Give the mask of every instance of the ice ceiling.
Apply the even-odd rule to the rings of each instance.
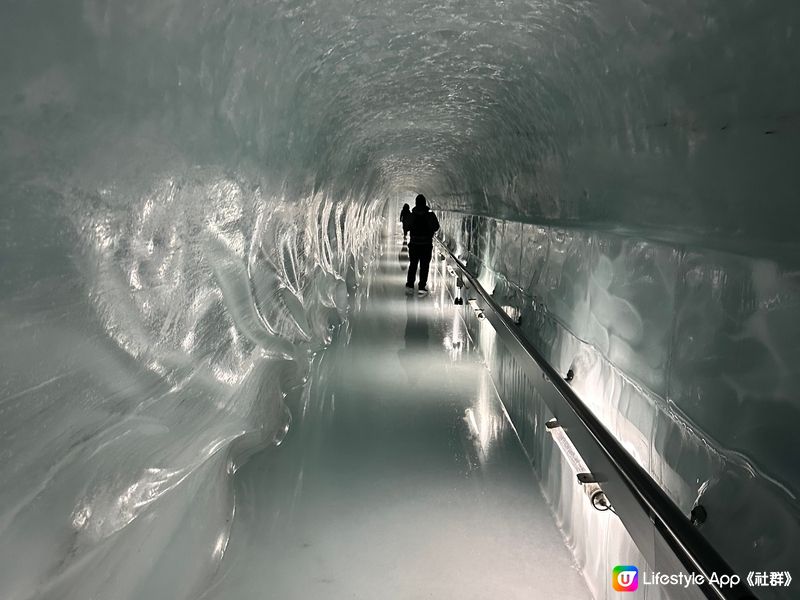
[[[57,160],[60,169],[84,156],[104,175],[112,169],[129,175],[158,169],[165,154],[201,163],[240,165],[245,156],[280,181],[313,188],[345,190],[407,188],[425,191],[441,204],[535,221],[564,220],[696,234],[790,241],[796,232],[792,199],[798,183],[795,159],[800,60],[797,5],[789,0],[766,4],[752,1],[645,1],[253,2],[87,2],[8,2],[3,27],[4,166],[16,175],[20,160]]]
[[[639,231],[649,236],[758,254],[763,248],[796,258],[800,77],[800,5],[794,0],[413,1],[89,0],[6,0],[0,20],[0,399],[0,597],[25,598],[148,597],[196,597],[224,553],[233,503],[225,483],[248,448],[279,442],[288,424],[281,397],[306,375],[310,353],[326,343],[346,314],[348,294],[373,250],[382,201],[397,191],[423,191],[435,206],[535,223]],[[184,528],[190,509],[203,524]],[[110,584],[107,572],[123,574]]]

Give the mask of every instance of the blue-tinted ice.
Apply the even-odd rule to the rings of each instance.
[[[388,239],[382,256],[368,271],[346,331],[313,363],[310,385],[286,399],[294,420],[283,445],[256,454],[234,477],[236,513],[219,579],[203,598],[234,599],[267,595],[278,598],[490,598],[590,598],[589,593],[558,530],[478,351],[468,338],[459,310],[445,290],[442,271],[434,267],[430,281],[434,294],[425,298],[403,295],[404,264],[397,238]]]
[[[578,2],[565,0],[269,0],[7,0],[0,11],[0,480],[0,599],[197,598],[220,576],[224,587],[238,582],[225,569],[246,571],[248,536],[230,535],[244,520],[236,497],[286,502],[295,488],[240,489],[254,470],[287,448],[288,462],[264,470],[278,483],[296,485],[293,462],[304,458],[291,434],[313,436],[329,376],[348,341],[334,335],[350,317],[357,348],[358,321],[373,309],[364,285],[380,291],[400,273],[366,272],[380,246],[383,207],[425,193],[443,220],[445,234],[500,302],[522,315],[523,332],[561,370],[577,366],[574,387],[685,512],[699,501],[710,508],[704,532],[739,569],[791,570],[797,565],[798,513],[797,435],[800,344],[798,110],[800,106],[800,4],[795,0],[671,0]],[[536,465],[544,493],[594,596],[607,596],[609,568],[638,556],[616,520],[594,513],[540,427],[547,412],[533,404],[518,428]],[[472,330],[506,400],[534,397],[529,387],[502,377],[502,349]],[[519,458],[503,444],[511,463],[481,465],[475,470],[503,488]],[[431,414],[434,422],[469,406],[466,394]],[[407,317],[387,303],[386,327]],[[274,574],[286,554],[251,577]],[[403,367],[364,373],[400,378]],[[307,420],[296,411],[309,393]],[[474,514],[466,491],[461,515]],[[287,544],[299,531],[281,530]],[[346,412],[332,412],[352,429]],[[528,580],[521,570],[507,581]]]

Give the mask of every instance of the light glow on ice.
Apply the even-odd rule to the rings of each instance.
[[[519,309],[522,330],[562,373],[577,363],[576,389],[685,512],[702,502],[713,516],[702,530],[739,568],[798,569],[798,401],[800,352],[797,131],[800,90],[796,0],[720,0],[639,2],[355,0],[245,2],[236,0],[30,0],[6,2],[0,22],[0,426],[0,597],[9,599],[198,598],[220,567],[234,504],[229,475],[256,450],[282,441],[289,421],[285,397],[310,380],[314,354],[347,331],[347,318],[366,301],[354,290],[387,282],[362,278],[378,250],[385,204],[421,190],[444,222],[442,234],[502,305]],[[599,524],[572,508],[553,470],[540,463],[542,482],[565,531],[578,541]],[[576,544],[575,552],[590,581],[606,582],[605,566]],[[478,345],[492,368],[502,352],[483,321]],[[493,425],[473,406],[476,441],[491,446]],[[452,369],[471,340],[453,324],[450,340]],[[525,424],[536,441],[545,418],[532,399]],[[423,361],[412,347],[402,357],[400,372],[413,372]],[[387,315],[409,316],[401,301],[386,306]],[[384,380],[396,374],[384,365],[366,375]],[[442,281],[435,299],[442,310],[448,302]]]

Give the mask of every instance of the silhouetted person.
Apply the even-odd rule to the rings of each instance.
[[[405,241],[410,229],[412,217],[412,213],[408,204],[407,203],[403,205],[400,215],[400,221],[402,225],[403,231],[403,237]]]
[[[409,258],[409,265],[406,286],[406,294],[412,294],[416,275],[419,266],[419,279],[418,292],[420,296],[428,294],[427,285],[427,280],[433,248],[433,236],[440,227],[437,217],[428,207],[424,196],[421,194],[416,197],[410,225]]]

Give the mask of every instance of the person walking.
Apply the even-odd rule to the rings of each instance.
[[[418,295],[423,296],[428,294],[427,281],[430,263],[433,250],[433,236],[440,227],[437,216],[428,208],[425,195],[419,194],[415,200],[415,207],[411,210],[410,230],[408,275],[406,285],[406,294],[413,294],[416,275],[419,267]]]
[[[400,221],[402,225],[403,231],[403,238],[405,242],[410,229],[412,214],[410,209],[409,204],[405,203],[401,210],[400,217]]]

